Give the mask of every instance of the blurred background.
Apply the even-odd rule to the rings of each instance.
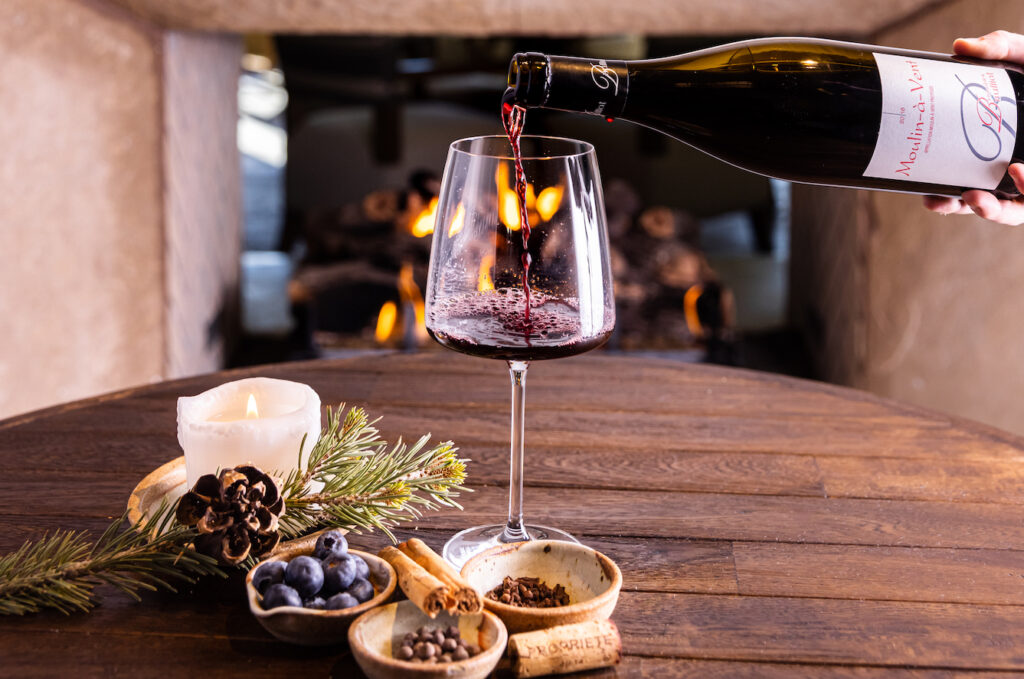
[[[616,2],[612,0],[297,2],[251,0],[9,0],[0,5],[0,86],[6,105],[0,136],[0,417],[140,384],[236,366],[387,351],[442,351],[424,333],[422,302],[436,197],[448,145],[456,137],[501,133],[498,105],[510,56],[518,50],[622,59],[654,58],[763,35],[808,35],[948,52],[953,38],[1001,29],[1024,31],[1024,5],[996,0],[765,0]],[[584,138],[596,146],[603,177],[618,308],[618,327],[605,351],[738,366],[845,384],[1024,434],[1024,402],[1014,390],[1024,376],[1024,234],[971,217],[940,218],[921,209],[919,197],[787,184],[742,172],[671,139],[626,123],[547,111],[528,115],[527,132]]]

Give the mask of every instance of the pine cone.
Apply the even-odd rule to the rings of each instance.
[[[219,477],[209,474],[200,477],[193,488],[181,498],[176,511],[176,519],[183,524],[197,529],[199,534],[194,543],[196,551],[219,559],[223,564],[236,565],[251,555],[259,557],[269,552],[279,543],[278,521],[284,510],[284,502],[275,480],[254,466],[243,465],[221,471]]]

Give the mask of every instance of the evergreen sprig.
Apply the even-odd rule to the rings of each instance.
[[[89,610],[94,604],[94,588],[102,582],[113,586],[139,600],[138,590],[176,589],[173,582],[191,583],[203,575],[227,576],[214,559],[187,548],[196,535],[194,530],[173,524],[173,506],[164,502],[152,516],[126,526],[127,514],[112,522],[97,541],[91,542],[83,531],[60,530],[35,542],[27,542],[16,551],[0,558],[0,615],[33,613],[48,607],[67,613]]]
[[[342,527],[354,530],[377,529],[394,539],[390,529],[399,522],[420,516],[423,510],[432,510],[445,506],[462,509],[455,499],[465,489],[462,484],[466,477],[465,460],[458,458],[456,449],[450,440],[426,449],[429,435],[423,436],[410,448],[400,440],[391,448],[377,436],[377,431],[362,409],[352,408],[342,420],[328,407],[328,425],[310,453],[304,472],[294,471],[286,480],[282,491],[286,499],[286,511],[281,520],[281,529],[284,536],[293,537],[323,526]]]
[[[390,448],[361,408],[346,409],[343,403],[336,411],[327,407],[327,424],[304,464],[288,475],[281,489],[286,507],[279,526],[284,537],[294,537],[320,528],[379,529],[394,540],[390,527],[442,506],[462,508],[455,500],[466,477],[466,461],[457,457],[457,450],[450,441],[427,448],[428,434],[409,447],[400,440]],[[67,614],[91,609],[96,603],[95,586],[107,583],[139,600],[139,590],[175,589],[174,584],[191,583],[205,575],[228,575],[216,560],[190,548],[198,532],[174,521],[176,504],[164,503],[150,516],[133,523],[124,515],[114,521],[94,543],[84,531],[59,530],[38,540],[25,542],[17,551],[0,557],[0,615],[21,615],[51,608]]]

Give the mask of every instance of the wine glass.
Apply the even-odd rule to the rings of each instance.
[[[470,355],[508,361],[512,385],[510,486],[507,523],[466,529],[453,536],[444,547],[443,556],[458,567],[476,553],[496,544],[534,539],[576,540],[569,533],[555,528],[524,524],[522,504],[524,444],[525,381],[529,362],[580,354],[604,343],[613,330],[615,314],[602,189],[594,150],[591,144],[569,139],[534,136],[521,136],[522,165],[528,183],[524,192],[530,230],[523,229],[520,198],[514,188],[515,169],[510,142],[503,136],[482,136],[452,142],[441,186],[434,231],[426,296],[426,322],[428,331],[441,345]]]

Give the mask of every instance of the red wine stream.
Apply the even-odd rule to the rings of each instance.
[[[531,262],[531,256],[529,252],[529,240],[531,232],[526,204],[527,184],[523,167],[520,140],[525,122],[526,109],[514,103],[514,90],[510,87],[502,98],[502,122],[512,149],[515,168],[515,188],[518,198],[523,250],[521,260],[523,269],[522,278],[522,286],[525,302],[525,312],[523,329],[525,341],[529,347],[532,326],[530,313],[531,293],[529,282],[529,274]]]

